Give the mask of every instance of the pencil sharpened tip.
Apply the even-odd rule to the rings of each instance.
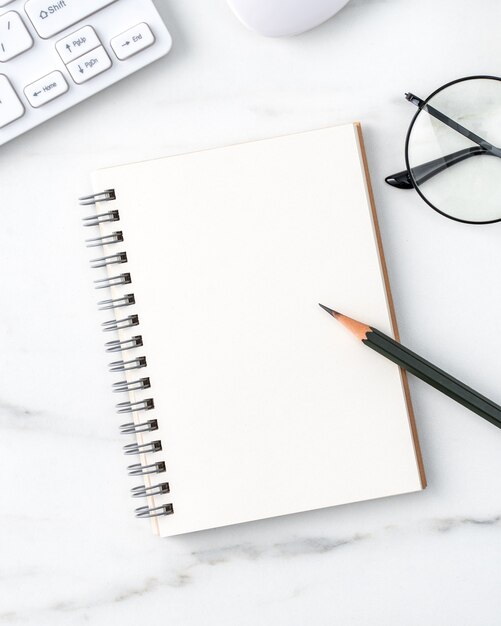
[[[326,311],[326,312],[335,317],[340,314],[338,312],[323,305],[324,304],[319,303],[319,306]]]

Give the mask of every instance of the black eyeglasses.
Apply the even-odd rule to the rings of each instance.
[[[445,217],[461,222],[473,224],[487,224],[501,221],[501,158],[490,157],[501,157],[501,143],[501,78],[490,76],[472,76],[453,81],[439,88],[424,100],[410,93],[405,94],[406,99],[419,108],[410,124],[405,143],[406,170],[390,175],[385,179],[387,183],[400,189],[415,189],[426,203]]]

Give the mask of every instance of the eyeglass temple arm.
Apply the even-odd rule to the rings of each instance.
[[[457,132],[470,140],[474,143],[495,155],[501,157],[501,150],[478,135],[469,130],[440,111],[426,103],[427,102],[411,93],[406,93],[405,96],[407,100],[422,110],[426,110],[429,114],[437,119]]]
[[[496,156],[501,157],[501,150],[474,133],[444,114],[434,107],[429,106],[425,101],[411,93],[406,93],[405,96],[407,100],[419,108],[425,110],[431,115],[460,134],[477,144],[478,147],[468,148],[457,152],[423,164],[413,169],[413,176],[417,184],[424,182],[445,169],[470,157],[480,154],[490,154]],[[409,189],[413,187],[410,175],[406,170],[389,176],[385,179],[388,184],[403,189]]]
[[[460,150],[412,168],[412,173],[415,183],[419,185],[425,182],[446,169],[471,157],[479,155],[493,154],[479,146],[474,146]],[[385,182],[392,186],[401,189],[412,189],[413,187],[411,176],[408,170],[403,171],[393,174],[385,178]]]

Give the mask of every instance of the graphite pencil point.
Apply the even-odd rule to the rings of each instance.
[[[319,303],[319,306],[331,315],[335,317],[340,314],[338,312],[325,306],[324,305]]]

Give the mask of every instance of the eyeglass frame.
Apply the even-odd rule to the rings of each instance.
[[[391,186],[401,189],[415,189],[419,196],[434,210],[443,216],[457,222],[475,225],[493,224],[501,221],[501,216],[495,220],[475,221],[463,219],[449,215],[432,204],[420,190],[419,184],[460,162],[476,155],[491,155],[501,157],[501,149],[496,147],[450,118],[433,107],[428,106],[429,101],[442,91],[458,83],[473,80],[483,79],[501,81],[501,77],[490,75],[474,75],[456,79],[445,84],[434,91],[424,100],[409,92],[404,95],[407,100],[419,108],[410,123],[405,140],[405,156],[406,170],[387,176],[384,181]],[[466,148],[411,168],[409,160],[409,147],[410,137],[419,114],[424,110],[478,145],[475,147]],[[414,175],[414,170],[421,170],[422,167],[423,172],[422,177],[417,180]]]

